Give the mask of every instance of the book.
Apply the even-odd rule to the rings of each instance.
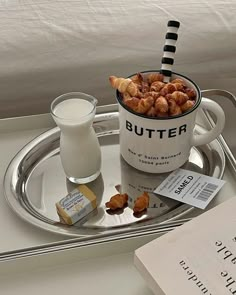
[[[134,256],[134,264],[146,281],[147,284],[156,295],[204,295],[229,295],[236,294],[236,198],[234,197],[186,223],[174,230],[152,241],[136,250]]]

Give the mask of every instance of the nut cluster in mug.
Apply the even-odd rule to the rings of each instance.
[[[116,89],[122,94],[123,102],[128,108],[137,113],[145,115],[148,117],[170,117],[182,114],[190,110],[194,106],[196,99],[196,93],[194,89],[188,87],[182,79],[178,78],[167,83],[163,82],[164,76],[159,73],[154,73],[146,74],[138,73],[130,78],[119,78],[115,76],[110,76],[109,79],[112,87]]]

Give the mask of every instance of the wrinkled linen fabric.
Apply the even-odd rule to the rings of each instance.
[[[181,22],[173,70],[188,76],[197,82],[202,89],[219,88],[236,93],[236,1],[214,0],[175,0],[138,0],[132,1],[116,0],[81,0],[67,1],[43,0],[39,1],[33,0],[0,0],[0,56],[1,60],[0,69],[0,117],[17,116],[49,112],[50,103],[57,96],[65,92],[79,91],[88,93],[97,97],[100,105],[116,102],[114,90],[110,86],[108,80],[109,75],[125,76],[140,71],[160,68],[167,22],[171,19],[175,19]]]

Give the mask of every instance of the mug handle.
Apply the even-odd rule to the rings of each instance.
[[[216,118],[216,123],[214,127],[211,130],[199,135],[198,134],[193,136],[191,143],[192,146],[196,146],[203,145],[209,143],[219,136],[223,129],[225,124],[225,115],[223,110],[219,104],[214,101],[207,98],[202,97],[202,101],[201,102],[200,107],[208,110],[215,114]]]

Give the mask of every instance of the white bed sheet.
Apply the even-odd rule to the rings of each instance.
[[[177,19],[181,23],[175,61],[174,70],[189,76],[197,82],[202,89],[211,88],[220,88],[236,93],[236,0],[230,0],[151,0],[137,0],[133,1],[117,0],[76,0],[72,1],[38,0],[0,0],[0,56],[1,60],[0,73],[0,117],[4,117],[40,113],[49,111],[50,102],[58,95],[66,92],[75,91],[87,92],[98,97],[100,105],[115,102],[115,94],[108,82],[109,75],[125,76],[138,71],[152,69],[159,69],[161,60],[167,21],[171,19]]]

